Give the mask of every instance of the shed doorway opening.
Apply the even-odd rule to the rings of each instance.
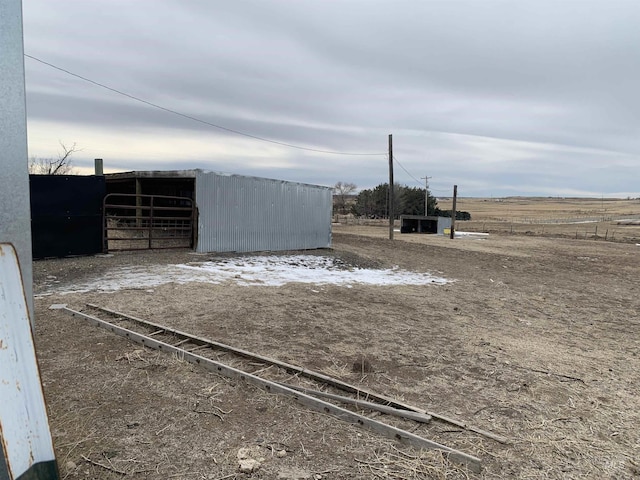
[[[112,193],[105,196],[103,205],[104,219],[104,228],[103,243],[104,251],[135,250],[181,248],[194,248],[196,240],[196,230],[194,226],[196,222],[196,210],[193,199],[187,197],[158,195]]]

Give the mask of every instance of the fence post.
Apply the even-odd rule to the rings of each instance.
[[[450,237],[450,239],[454,239],[455,237],[455,226],[456,214],[457,192],[457,185],[454,185],[453,194],[453,199],[451,215]]]

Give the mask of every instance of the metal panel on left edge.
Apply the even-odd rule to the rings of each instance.
[[[17,255],[12,245],[0,243],[0,439],[2,450],[0,454],[0,479],[19,480],[59,479],[48,422],[26,302]]]

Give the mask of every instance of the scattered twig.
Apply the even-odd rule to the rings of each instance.
[[[220,477],[217,477],[213,480],[223,480],[231,478],[236,476],[236,473],[234,473]]]
[[[181,473],[173,474],[167,477],[168,478],[174,478],[187,476],[198,475],[203,476],[202,472],[183,472]],[[230,476],[225,476],[227,477],[218,477],[220,478],[215,480],[218,480],[224,479],[226,478],[230,478]],[[231,475],[231,476],[235,475],[235,473]]]
[[[485,406],[477,410],[473,413],[474,416],[483,411],[487,409],[492,408],[492,406]]]
[[[232,413],[233,410],[225,411],[219,407],[215,406],[212,407],[216,409],[221,413],[224,414],[224,415]]]
[[[224,419],[222,415],[218,413],[213,411],[199,410],[194,408],[193,412],[198,413],[205,414],[209,414],[213,415],[217,417],[222,421],[224,421]]]
[[[403,456],[408,458],[414,460],[418,459],[418,457],[414,455],[411,455],[405,452],[400,450],[394,446],[392,445],[391,444],[391,448]]]
[[[87,462],[93,465],[100,467],[104,469],[125,476],[123,475],[128,475],[128,473],[111,466],[106,465],[102,463],[92,460],[84,455],[80,456]]]
[[[263,368],[257,370],[251,373],[254,375],[258,375],[258,374],[268,370],[272,368],[273,366],[274,365],[270,365]],[[254,365],[256,364],[252,364],[250,365]],[[259,364],[262,365],[264,364]]]
[[[561,374],[555,373],[550,371],[539,369],[530,368],[512,364],[507,364],[517,369],[519,369],[539,373],[558,377],[565,378],[571,380],[578,381],[584,384],[586,384],[584,380],[578,377]]]
[[[130,472],[129,475],[134,475],[144,473],[144,474],[148,473],[157,472],[158,469],[156,468],[146,468],[148,469],[143,469],[135,470]]]
[[[323,475],[334,472],[340,471],[340,468],[336,467],[328,469],[321,471],[317,471],[313,473],[320,475]]]

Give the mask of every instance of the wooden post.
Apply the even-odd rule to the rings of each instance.
[[[389,187],[388,198],[389,230],[389,239],[393,241],[394,235],[394,189],[393,166],[393,151],[392,136],[391,133],[388,137],[389,161]]]
[[[453,200],[451,216],[451,218],[450,239],[454,239],[455,235],[455,223],[456,213],[457,191],[457,185],[454,185],[453,196]]]

